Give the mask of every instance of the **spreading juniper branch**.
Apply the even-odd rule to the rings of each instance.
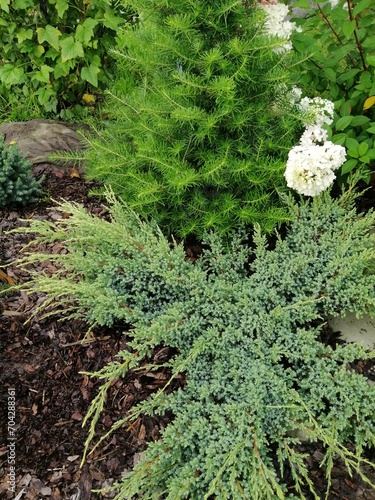
[[[112,218],[110,222],[90,216],[80,206],[62,202],[60,210],[73,215],[53,224],[31,222],[31,230],[37,230],[39,240],[63,234],[62,244],[69,252],[59,258],[67,273],[49,277],[48,283],[36,274],[23,288],[30,292],[45,292],[59,304],[62,281],[75,299],[77,315],[92,323],[106,325],[123,321],[134,326],[128,333],[137,359],[150,354],[153,347],[163,345],[175,348],[177,355],[171,360],[172,378],[183,371],[187,380],[184,388],[168,393],[161,391],[119,418],[113,430],[141,413],[172,413],[175,417],[162,433],[161,439],[149,445],[141,461],[119,486],[118,499],[179,499],[200,500],[209,494],[218,499],[289,498],[285,471],[290,470],[299,499],[309,491],[317,497],[303,454],[296,448],[302,438],[322,443],[327,451],[323,460],[329,484],[335,454],[342,458],[350,471],[361,471],[363,448],[374,445],[375,389],[365,377],[348,369],[351,362],[375,356],[356,344],[338,345],[335,349],[320,342],[321,326],[328,316],[339,316],[351,311],[359,315],[375,313],[375,255],[374,214],[356,215],[352,193],[335,200],[324,194],[310,202],[295,203],[290,197],[285,200],[292,220],[285,238],[278,237],[274,250],[268,250],[265,236],[257,228],[253,236],[256,247],[253,251],[245,244],[246,234],[233,238],[229,245],[213,234],[207,235],[205,255],[193,264],[186,260],[183,246],[167,240],[155,225],[143,222],[122,203],[109,194]],[[102,388],[93,402],[85,422],[91,418],[87,452],[110,382],[127,371],[122,356],[94,375],[102,380]]]

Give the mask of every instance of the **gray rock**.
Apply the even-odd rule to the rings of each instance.
[[[77,133],[72,126],[62,122],[58,122],[51,120],[34,119],[26,122],[3,123],[0,127],[0,133],[3,137],[6,143],[15,141],[19,149],[29,160],[35,166],[57,165],[61,166],[61,162],[54,162],[49,159],[49,155],[58,151],[75,150],[79,150],[83,148],[83,139]],[[66,162],[64,167],[69,166],[69,162]]]

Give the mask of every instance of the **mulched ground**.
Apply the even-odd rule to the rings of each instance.
[[[99,329],[88,334],[89,328],[83,321],[59,321],[53,317],[43,319],[38,316],[24,324],[44,298],[15,293],[1,298],[2,314],[0,325],[0,371],[2,383],[1,410],[2,434],[0,438],[0,498],[47,499],[62,499],[81,500],[100,498],[114,498],[115,492],[91,494],[91,489],[104,488],[111,485],[131,470],[149,441],[158,439],[160,432],[168,422],[168,418],[154,417],[141,418],[104,440],[80,469],[80,463],[88,430],[82,427],[82,421],[99,386],[97,381],[79,372],[98,370],[114,358],[118,351],[127,348],[126,327],[120,325],[111,329]],[[162,370],[156,376],[144,371],[130,372],[125,379],[118,380],[111,388],[106,406],[98,422],[96,440],[104,435],[115,421],[125,415],[128,409],[164,384],[169,375]],[[7,235],[3,233],[24,224],[20,219],[56,220],[59,214],[48,201],[20,210],[0,210],[0,238],[3,263],[12,263],[20,254],[21,249],[29,240],[28,236],[19,234]],[[46,171],[45,187],[53,199],[63,198],[82,203],[93,213],[104,216],[105,210],[98,199],[88,197],[87,192],[93,186],[74,171]],[[375,499],[375,491],[362,483],[357,476],[351,477],[339,463],[335,468],[330,499]],[[8,458],[7,405],[9,388],[15,388],[16,409],[15,492],[10,491]],[[310,455],[308,461],[314,483],[324,499],[324,472],[319,468],[322,452],[310,445],[304,447]],[[11,264],[7,269],[8,278],[18,284],[28,277]],[[159,348],[153,354],[152,362],[162,362],[170,356],[169,348]],[[49,272],[53,272],[52,263],[39,268],[47,267]],[[190,249],[189,258],[194,258],[194,250]],[[175,385],[183,385],[182,376]],[[61,251],[56,243],[53,251]]]

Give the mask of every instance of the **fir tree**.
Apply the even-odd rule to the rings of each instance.
[[[242,224],[258,222],[268,232],[287,217],[279,202],[278,193],[285,185],[283,174],[288,151],[296,144],[300,122],[280,104],[280,93],[288,82],[292,55],[286,54],[280,56],[275,53],[285,42],[279,38],[269,38],[263,32],[264,14],[253,2],[222,0],[217,2],[196,0],[133,0],[130,6],[139,13],[138,25],[119,36],[118,77],[109,93],[108,110],[111,121],[101,134],[101,140],[89,139],[93,147],[88,156],[88,175],[110,184],[116,193],[121,195],[132,208],[142,215],[152,215],[164,230],[184,236],[190,233],[201,235],[204,230],[212,228],[224,233]]]

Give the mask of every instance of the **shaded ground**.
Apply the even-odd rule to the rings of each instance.
[[[15,469],[16,487],[14,492],[9,490],[9,438],[6,426],[2,424],[2,434],[0,440],[0,498],[17,498],[17,494],[23,490],[22,499],[67,499],[112,498],[114,493],[90,493],[90,489],[110,486],[128,472],[138,460],[148,441],[158,438],[160,430],[167,424],[168,418],[140,418],[129,427],[121,429],[104,441],[87,460],[82,469],[80,463],[88,430],[82,427],[82,421],[99,386],[95,380],[79,372],[98,370],[114,358],[118,350],[127,348],[124,328],[103,329],[88,333],[88,326],[84,322],[75,320],[59,322],[54,318],[41,319],[37,316],[25,325],[25,321],[40,303],[42,297],[28,297],[23,294],[14,294],[1,298],[3,311],[0,323],[0,371],[2,383],[1,404],[1,423],[7,423],[8,388],[15,388],[15,418],[16,452]],[[124,415],[129,408],[165,383],[168,374],[161,370],[157,377],[144,371],[129,372],[125,379],[117,381],[111,388],[106,407],[98,421],[97,438],[103,436],[114,422]],[[45,187],[52,198],[57,199],[61,197],[83,203],[92,213],[105,216],[105,210],[96,198],[88,198],[87,193],[92,184],[84,182],[79,172],[63,169],[56,170],[45,168]],[[339,463],[335,469],[330,499],[375,499],[375,491],[367,487],[356,477],[350,477]],[[22,210],[0,210],[0,228],[5,232],[24,223],[19,220],[32,218],[54,220],[60,216],[54,209],[48,210],[51,204],[44,202]],[[3,235],[1,237],[3,263],[9,263],[19,256],[21,248],[27,243],[28,237],[24,235]],[[321,452],[310,445],[305,447],[310,456],[308,461],[314,483],[324,499],[324,472],[319,467]],[[25,274],[12,265],[7,270],[8,278],[17,284],[26,278]],[[153,362],[162,362],[170,355],[169,349],[155,349]],[[53,272],[53,264],[44,264],[48,271]],[[62,250],[56,243],[51,250],[58,252]],[[184,384],[182,378],[175,383]]]

